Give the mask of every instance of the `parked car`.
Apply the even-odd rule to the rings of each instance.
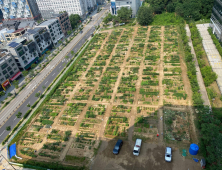
[[[116,144],[113,150],[113,154],[117,155],[119,152],[123,144],[123,141],[119,139]]]
[[[142,143],[142,139],[136,139],[135,146],[134,145],[133,155],[138,156],[139,156],[139,155],[141,148]]]
[[[167,162],[171,162],[172,160],[172,148],[170,147],[166,147],[165,154],[165,161]]]

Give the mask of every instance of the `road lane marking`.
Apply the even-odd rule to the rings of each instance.
[[[45,84],[47,84],[49,82],[47,81]]]
[[[54,76],[55,73],[54,72],[52,76]]]
[[[17,120],[16,119],[16,116],[15,119],[13,121]]]
[[[5,131],[5,129],[2,134],[0,136],[2,136]]]

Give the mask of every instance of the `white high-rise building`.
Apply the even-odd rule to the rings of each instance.
[[[36,0],[40,11],[42,15],[43,18],[51,18],[52,14],[62,12],[60,11],[64,11],[68,12],[69,16],[71,14],[78,14],[83,18],[84,18],[92,11],[97,8],[96,0]]]

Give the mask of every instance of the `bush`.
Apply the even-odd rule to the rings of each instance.
[[[30,113],[31,113],[32,109],[29,109],[26,113],[23,118],[26,119]]]

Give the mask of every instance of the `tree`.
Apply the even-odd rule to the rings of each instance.
[[[190,18],[194,20],[197,20],[201,18],[200,9],[201,11],[201,3],[200,1],[192,0],[188,0],[184,1],[183,5],[184,13],[184,17],[187,18],[189,17]]]
[[[201,12],[201,14],[207,18],[210,18],[213,5],[214,4],[214,0],[201,0],[202,8],[200,12]],[[216,4],[218,2],[216,1],[215,1]]]
[[[19,81],[18,80],[14,80],[12,83],[15,88],[18,89],[19,87]]]
[[[62,44],[62,41],[60,40],[57,42],[60,44]]]
[[[43,87],[42,85],[43,90],[47,87],[43,85]]]
[[[25,70],[23,71],[22,72],[22,73],[24,77],[28,75],[30,73],[26,70]]]
[[[175,9],[176,14],[183,17],[184,13],[183,3],[182,5],[182,3],[178,3]]]
[[[2,90],[0,93],[0,96],[4,96],[5,94]]]
[[[35,95],[35,97],[39,97],[40,95],[40,93],[38,91]]]
[[[36,67],[36,64],[34,62],[31,66],[32,69]]]
[[[12,130],[11,129],[11,126],[7,126],[6,129],[8,131]]]
[[[169,12],[174,12],[175,8],[173,4],[173,3],[170,2],[166,7],[168,13]]]
[[[68,36],[69,35],[73,32],[70,30],[68,31],[67,32]]]
[[[71,51],[71,55],[74,56],[75,52],[74,54],[74,51]]]
[[[69,59],[69,56],[65,56],[66,59]]]
[[[17,115],[16,113],[16,117],[18,118],[21,118],[22,113],[20,112],[19,111]]]
[[[72,29],[76,28],[76,27],[80,20],[81,19],[79,15],[77,14],[71,14],[69,17],[70,22],[72,27]]]
[[[146,6],[141,6],[138,11],[137,18],[138,21],[140,25],[149,25],[153,20],[153,12],[151,8]]]
[[[121,7],[117,12],[118,15],[116,16],[123,22],[127,22],[125,21],[129,20],[132,14],[132,9],[130,8],[129,10],[128,7]]]

